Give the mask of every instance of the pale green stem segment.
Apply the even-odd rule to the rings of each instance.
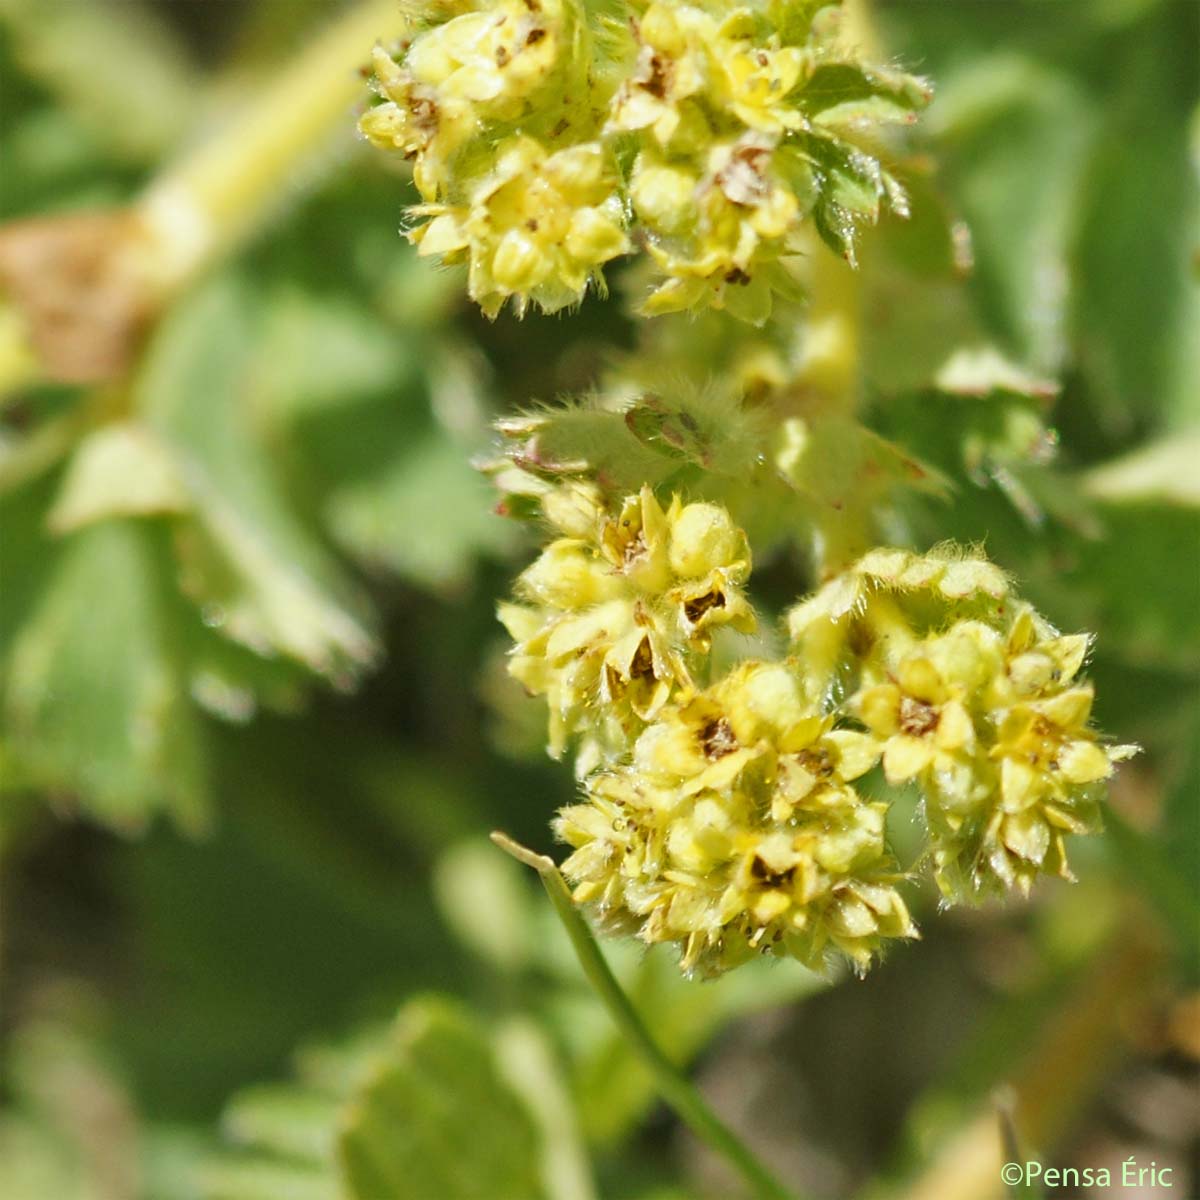
[[[720,1120],[685,1075],[665,1055],[644,1024],[609,967],[589,927],[572,898],[566,883],[553,860],[530,850],[500,832],[492,832],[491,841],[518,860],[536,870],[558,916],[566,930],[585,975],[622,1034],[627,1038],[653,1075],[660,1095],[696,1134],[727,1159],[750,1184],[759,1200],[800,1200],[795,1194],[782,1185],[728,1126]]]
[[[302,186],[311,183],[325,151],[352,128],[355,108],[367,95],[362,69],[369,66],[373,45],[399,37],[408,24],[398,0],[365,0],[328,24],[304,51],[273,74],[268,84],[218,130],[153,180],[131,208],[137,235],[124,250],[127,282],[148,312],[159,312],[219,258],[234,249]],[[43,371],[20,312],[0,300],[0,398],[39,380]]]
[[[369,65],[372,46],[400,35],[407,24],[397,0],[365,0],[324,30],[309,47],[277,73],[271,82],[221,135],[201,145],[151,185],[137,205],[151,239],[148,265],[156,284],[167,294],[178,290],[214,258],[241,240],[286,193],[288,180],[332,135],[351,124],[354,106],[365,96],[365,83],[359,69]]]

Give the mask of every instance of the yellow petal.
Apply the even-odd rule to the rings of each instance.
[[[848,781],[858,778],[871,769],[880,758],[881,749],[877,739],[867,734],[849,730],[835,730],[825,735],[824,740],[831,743],[836,747],[837,771],[841,778]]]
[[[849,897],[842,900],[831,909],[828,920],[831,930],[846,937],[865,937],[877,931],[879,918],[871,908],[856,897]]]
[[[857,708],[860,718],[871,730],[880,735],[887,736],[896,733],[898,729],[898,716],[900,700],[900,691],[893,683],[878,685],[868,689],[859,696]]]
[[[752,911],[754,918],[758,921],[765,924],[782,915],[792,905],[792,898],[785,892],[778,889],[771,889],[760,894],[755,900]]]
[[[885,775],[889,783],[894,784],[905,782],[920,773],[930,762],[934,753],[933,746],[926,740],[905,735],[897,735],[889,740],[883,755],[883,764]]]
[[[1035,706],[1039,712],[1064,730],[1076,730],[1085,725],[1090,715],[1093,698],[1093,690],[1090,685],[1068,690],[1047,700],[1038,702]]]
[[[1109,777],[1112,772],[1112,766],[1107,754],[1096,742],[1077,740],[1069,743],[1060,750],[1057,759],[1058,766],[1064,777],[1073,783],[1080,784],[1098,781]]]
[[[828,725],[828,719],[819,715],[811,715],[794,722],[789,726],[782,728],[778,742],[781,753],[795,753],[814,744]]]
[[[670,525],[670,565],[675,574],[682,578],[700,578],[717,568],[749,563],[749,552],[745,536],[733,523],[727,511],[715,504],[695,503],[682,508]]]
[[[1048,823],[1052,826],[1071,833],[1080,834],[1089,832],[1089,826],[1066,809],[1054,804],[1045,804],[1043,808],[1043,814]]]
[[[1011,757],[1005,757],[1001,764],[1001,792],[1004,810],[1011,813],[1020,812],[1036,801],[1039,791],[1039,777],[1037,772],[1029,765]]]
[[[862,574],[876,578],[891,584],[896,583],[901,577],[902,573],[912,562],[913,556],[907,551],[888,548],[879,548],[869,552],[860,559],[857,565],[857,571]]]
[[[963,704],[957,701],[950,701],[942,706],[937,728],[934,735],[937,746],[945,751],[973,747],[975,739],[974,727],[970,716]]]
[[[1069,682],[1082,667],[1092,639],[1086,633],[1061,637],[1045,642],[1040,649],[1053,658],[1058,668],[1062,682]]]
[[[540,632],[543,622],[543,615],[537,609],[515,603],[503,602],[497,607],[497,617],[506,630],[516,642],[526,642]]]
[[[949,564],[939,584],[939,589],[944,596],[954,599],[964,598],[979,591],[998,599],[1004,596],[1007,591],[1007,580],[1002,571],[991,563],[981,559],[970,559]]]
[[[1015,854],[1029,861],[1040,864],[1044,858],[1050,845],[1050,828],[1035,809],[1029,809],[1023,812],[1009,815],[1004,822],[1002,836],[1005,845]]]
[[[900,687],[906,695],[930,704],[940,703],[945,698],[945,688],[941,677],[934,663],[924,656],[912,656],[902,663],[897,672],[897,677]]]

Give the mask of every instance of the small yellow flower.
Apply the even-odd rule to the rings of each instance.
[[[640,49],[633,70],[612,98],[606,132],[627,132],[648,130],[659,145],[666,147],[677,139],[682,129],[692,137],[679,140],[702,143],[709,129],[695,101],[709,85],[712,68],[712,51],[717,35],[717,24],[706,12],[692,6],[657,3],[650,5],[635,26]]]
[[[779,133],[806,128],[807,120],[797,105],[788,102],[788,97],[801,81],[807,57],[802,49],[790,46],[782,48],[770,41],[764,44],[739,35],[748,33],[743,9],[729,18],[722,27],[723,36],[716,57],[716,65],[720,74],[719,88],[724,105],[748,128],[766,133]]]
[[[539,0],[533,5],[520,0],[490,0],[486,5],[463,12],[464,6],[445,6],[440,15],[445,19],[411,38],[401,63],[379,47],[373,57],[376,82],[385,103],[366,112],[359,125],[365,136],[379,146],[398,149],[416,159],[415,180],[424,199],[432,204],[457,191],[456,156],[485,123],[545,125],[544,113],[564,108],[563,97],[587,73],[585,25],[581,9],[569,0]]]
[[[715,307],[755,324],[766,320],[776,294],[797,295],[797,283],[780,259],[797,253],[800,223],[819,212],[818,231],[846,254],[851,227],[875,219],[884,197],[900,210],[903,191],[879,163],[875,128],[906,117],[929,98],[925,86],[898,72],[861,66],[807,21],[773,9],[718,11],[708,6],[656,0],[631,19],[627,36],[614,17],[571,0],[467,0],[428,12],[430,24],[405,43],[398,61],[380,49],[374,60],[380,104],[362,117],[361,129],[371,141],[409,156],[424,204],[414,215],[433,218],[414,235],[426,254],[471,261],[471,295],[492,315],[510,295],[521,312],[531,300],[552,311],[579,300],[605,261],[643,246],[664,279],[641,307],[645,315]],[[861,92],[878,103],[839,117],[827,83],[817,75],[828,68],[835,72],[834,94]],[[565,185],[584,172],[573,152],[603,160],[604,187]],[[632,241],[625,236],[629,217],[641,225]],[[520,209],[498,219],[493,206]],[[546,228],[529,227],[546,209]]]
[[[994,891],[1028,890],[1039,873],[1068,876],[1064,836],[1097,829],[1102,786],[1117,762],[1135,751],[1132,747],[1104,747],[1090,726],[1091,686],[1078,680],[1090,641],[1085,635],[1063,635],[1015,596],[1005,575],[979,555],[942,547],[924,556],[890,549],[875,550],[788,613],[793,652],[810,700],[857,718],[879,751],[889,784],[915,783],[923,797],[935,876],[945,896],[970,900]]]
[[[653,154],[645,153],[636,162],[629,190],[635,213],[649,235],[647,249],[666,279],[643,304],[642,311],[650,315],[712,304],[758,324],[770,313],[772,291],[788,286],[776,259],[789,250],[789,236],[798,229],[802,212],[795,194],[773,170],[774,142],[768,135],[749,132],[736,140],[719,142],[709,149],[702,169],[690,174],[678,165],[666,165]]]
[[[867,728],[884,743],[883,766],[888,782],[894,784],[904,783],[928,771],[943,772],[954,769],[964,760],[969,761],[975,752],[976,738],[972,717],[963,701],[964,690],[943,678],[929,658],[918,656],[906,660],[897,671],[896,682],[883,683],[868,689],[857,698],[857,710]]]
[[[564,809],[555,828],[575,849],[563,866],[579,901],[593,904],[608,926],[633,931],[647,943],[671,942],[680,946],[682,970],[715,975],[758,953],[791,956],[818,967],[829,950],[838,950],[863,970],[887,938],[916,936],[895,884],[899,878],[884,846],[884,804],[865,804],[848,783],[871,768],[878,755],[867,735],[831,728],[832,720],[808,709],[789,666],[751,661],[709,689],[667,706],[638,738],[630,763],[597,773],[587,781],[589,803]]]
[[[422,256],[438,256],[451,263],[465,258],[469,263],[469,294],[493,318],[507,299],[514,298],[520,315],[531,300],[550,313],[580,301],[590,284],[603,288],[602,265],[629,250],[615,172],[607,151],[598,143],[586,143],[551,153],[531,137],[516,137],[501,147],[494,170],[476,186],[467,205],[430,204],[415,209],[414,214],[431,218],[409,234]]]
[[[1011,611],[1010,584],[1003,572],[981,555],[944,544],[923,555],[900,549],[875,549],[788,611],[785,620],[793,652],[806,663],[808,687],[813,698],[826,698],[843,686],[852,692],[860,680],[881,682],[924,633],[948,627],[957,619],[975,619],[988,626],[1006,622]]]
[[[621,751],[678,689],[690,686],[696,667],[707,652],[712,630],[724,624],[748,633],[754,629],[754,615],[742,589],[750,570],[749,546],[724,509],[706,503],[685,504],[677,496],[665,511],[648,488],[627,498],[614,516],[596,509],[587,536],[556,538],[516,582],[521,603],[502,605],[498,614],[515,641],[508,669],[534,695],[547,695],[550,707],[550,752],[560,756],[571,734],[582,733],[588,741],[579,763],[582,774]],[[583,531],[587,502],[571,508],[569,519]]]

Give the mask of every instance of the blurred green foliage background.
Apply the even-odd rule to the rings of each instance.
[[[738,1185],[654,1103],[648,1081],[588,993],[533,881],[486,843],[493,826],[549,851],[548,818],[574,784],[540,753],[541,713],[506,681],[493,606],[532,549],[470,466],[498,413],[588,385],[634,334],[620,290],[568,319],[484,322],[463,300],[460,279],[418,263],[397,231],[410,183],[354,137],[355,59],[335,65],[347,98],[280,169],[235,236],[149,307],[105,267],[127,209],[197,146],[234,143],[262,111],[303,48],[357,15],[325,1],[0,0],[0,390],[0,1056],[0,1196],[7,1200],[387,1200],[676,1200],[739,1196]],[[667,955],[608,947],[647,1021],[735,1126],[805,1193],[963,1200],[999,1194],[995,1088],[1011,1083],[1030,1148],[1050,1163],[1113,1166],[1131,1154],[1174,1167],[1177,1196],[1200,1188],[1200,26],[1194,0],[881,0],[872,11],[884,46],[935,82],[909,224],[888,223],[863,246],[863,373],[873,427],[951,478],[953,498],[911,500],[901,516],[916,542],[981,541],[1055,624],[1095,632],[1098,723],[1146,750],[1115,782],[1107,835],[1078,848],[1076,886],[1045,886],[1028,905],[941,915],[929,888],[918,905],[925,941],[898,951],[866,980],[816,978],[790,963],[703,985],[680,981]],[[941,369],[957,348],[983,343],[1023,368],[1017,384],[960,387]],[[761,572],[765,612],[810,584],[802,558],[782,552]]]

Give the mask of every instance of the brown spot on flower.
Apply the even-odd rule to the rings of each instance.
[[[643,638],[634,655],[630,665],[630,679],[654,679],[653,655],[648,639]]]
[[[811,747],[800,751],[795,756],[796,762],[810,774],[819,778],[828,778],[833,774],[834,764],[831,756],[828,750],[822,747]]]
[[[652,54],[637,80],[642,88],[657,99],[663,99],[667,93],[671,69],[670,61],[657,54]]]
[[[503,45],[496,47],[495,56],[495,60],[498,67],[502,67],[506,65],[510,57],[508,49]]]
[[[906,696],[901,699],[899,713],[899,725],[902,731],[913,736],[920,737],[927,735],[937,728],[940,716],[937,709],[925,702]]]
[[[696,624],[708,610],[723,608],[727,602],[722,591],[716,589],[685,601],[683,606],[685,615],[690,623]]]
[[[739,268],[735,267],[728,272],[724,277],[726,283],[745,286],[751,282],[751,276]]]
[[[723,718],[714,718],[705,724],[700,732],[700,742],[705,756],[711,760],[717,760],[735,751],[739,744],[728,722]]]
[[[430,136],[436,131],[439,119],[438,108],[434,100],[426,96],[413,96],[408,103],[408,108],[413,126],[423,134]]]
[[[781,871],[774,870],[760,857],[756,854],[751,860],[750,869],[751,876],[758,882],[769,887],[777,887],[790,884],[793,880],[795,868],[789,867]]]
[[[623,561],[627,567],[646,552],[647,548],[643,532],[639,530],[637,534],[626,543],[623,553]]]
[[[716,175],[715,180],[722,193],[733,203],[744,206],[752,206],[763,202],[771,192],[767,174],[771,158],[770,148],[760,145],[748,144],[739,146],[732,154],[729,160]]]
[[[526,46],[534,46],[546,37],[546,29],[539,27],[534,27],[528,34],[525,41]]]

